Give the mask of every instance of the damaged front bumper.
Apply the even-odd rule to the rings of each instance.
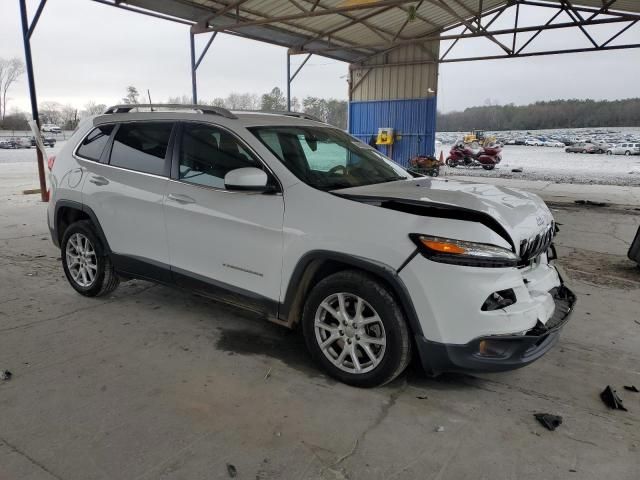
[[[533,328],[521,335],[500,335],[482,336],[462,345],[448,344],[430,341],[422,337],[416,339],[422,365],[429,374],[436,375],[443,372],[497,372],[515,369],[528,365],[542,356],[551,349],[558,339],[560,331],[570,317],[576,302],[576,296],[566,285],[562,284],[549,292],[553,299],[555,306],[554,313],[544,325],[540,322]]]

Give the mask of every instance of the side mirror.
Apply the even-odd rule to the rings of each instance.
[[[269,189],[268,184],[268,175],[262,170],[255,167],[245,167],[232,170],[227,173],[224,178],[225,188],[229,190],[246,191],[263,192]]]

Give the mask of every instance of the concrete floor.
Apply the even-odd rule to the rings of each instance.
[[[125,283],[108,299],[87,299],[75,293],[64,279],[57,251],[49,240],[44,218],[45,206],[35,197],[15,193],[32,179],[8,173],[0,176],[0,368],[13,371],[13,379],[0,383],[0,479],[229,479],[227,464],[235,466],[238,479],[567,479],[640,479],[640,395],[625,391],[622,385],[640,385],[640,271],[624,255],[640,221],[637,211],[630,207],[584,208],[554,205],[556,219],[562,224],[558,242],[563,265],[571,271],[580,302],[556,349],[530,367],[509,373],[471,376],[450,375],[428,380],[415,366],[389,386],[372,390],[357,390],[330,380],[310,362],[300,335],[191,294],[138,281]],[[607,383],[617,388],[630,412],[608,410],[598,396]],[[547,431],[533,419],[535,411],[563,415],[564,423],[554,432]]]

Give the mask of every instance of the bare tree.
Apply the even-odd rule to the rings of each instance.
[[[139,103],[138,101],[139,93],[136,87],[131,85],[127,87],[127,95],[122,99],[124,104],[135,104]]]
[[[91,100],[84,105],[84,109],[81,113],[81,116],[84,117],[92,116],[100,114],[106,111],[107,107],[105,104],[97,104],[95,101]]]
[[[18,58],[14,58],[7,60],[0,58],[0,91],[1,101],[0,103],[1,117],[4,122],[7,110],[7,92],[15,81],[24,73],[25,69],[24,63]]]

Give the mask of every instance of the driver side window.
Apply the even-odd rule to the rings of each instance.
[[[249,167],[262,167],[255,159],[232,134],[222,129],[207,125],[185,123],[183,127],[181,137],[181,146],[179,158],[178,177],[181,181],[217,188],[224,189],[224,177],[230,171],[238,168]]]

